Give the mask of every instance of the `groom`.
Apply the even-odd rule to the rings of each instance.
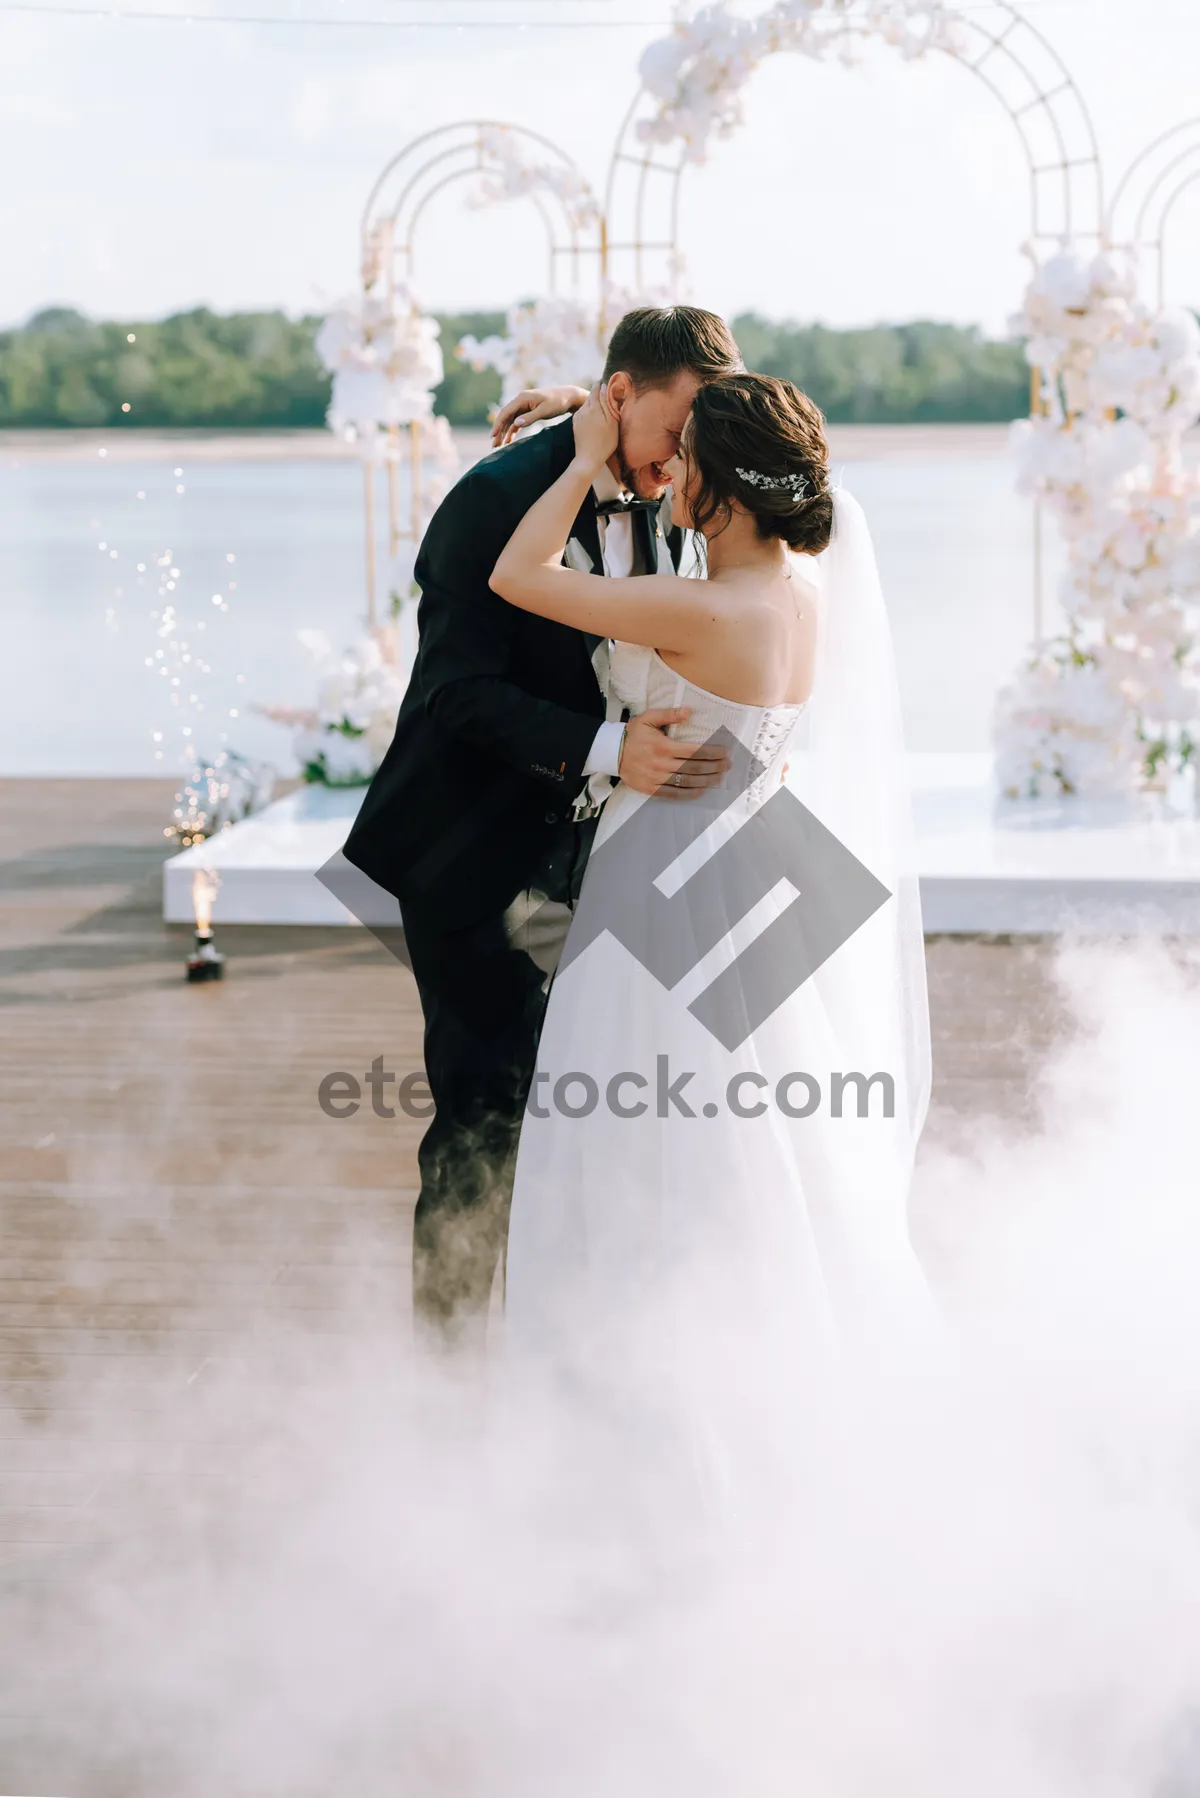
[[[344,847],[346,858],[400,901],[406,946],[424,1010],[426,1071],[436,1110],[419,1150],[421,1185],[414,1226],[412,1301],[419,1331],[450,1344],[481,1333],[506,1230],[517,1139],[537,1053],[549,979],[569,923],[603,798],[614,777],[649,795],[674,776],[693,789],[714,784],[724,770],[702,747],[674,743],[664,729],[685,713],[650,711],[627,723],[607,720],[602,682],[608,645],[571,627],[512,608],[489,589],[492,568],[521,517],[571,462],[574,445],[570,419],[486,456],[459,481],[430,521],[417,562],[419,645],[394,737]],[[707,311],[681,306],[639,309],[624,316],[613,333],[604,376],[620,426],[619,448],[573,522],[567,560],[614,577],[654,572],[668,553],[677,568],[683,533],[659,523],[665,476],[699,386],[742,365],[725,321]]]

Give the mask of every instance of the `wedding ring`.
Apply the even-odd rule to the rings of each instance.
[[[682,778],[680,773],[676,772],[672,777],[673,784],[677,787],[682,784]]]

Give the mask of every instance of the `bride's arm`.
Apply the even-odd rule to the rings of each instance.
[[[562,566],[561,557],[575,519],[597,473],[615,447],[617,430],[603,400],[595,392],[575,417],[576,455],[565,471],[525,515],[498,560],[489,583],[497,594],[517,607],[598,635],[667,650],[691,646],[712,620],[712,594],[705,583],[661,575],[614,578],[577,572]]]
[[[493,447],[502,447],[513,441],[522,430],[535,423],[560,417],[581,407],[589,396],[586,388],[565,386],[557,388],[536,388],[523,390],[499,410],[493,422],[492,439]]]

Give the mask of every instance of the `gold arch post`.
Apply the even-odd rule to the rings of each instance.
[[[603,217],[573,160],[549,139],[522,126],[491,120],[466,120],[436,128],[416,138],[388,161],[372,185],[361,219],[361,278],[366,294],[382,290],[389,303],[417,271],[417,231],[434,202],[459,183],[511,176],[515,159],[531,172],[530,183],[513,195],[531,201],[546,231],[548,292],[580,288],[593,268],[595,283],[602,285],[606,243]],[[385,463],[389,555],[394,556],[403,540],[419,541],[422,515],[423,449],[420,422],[407,426],[412,505],[402,522],[399,501],[400,426],[391,427],[390,453]],[[364,493],[368,619],[373,630],[377,622],[375,468],[364,464]]]
[[[1029,178],[1030,244],[1035,254],[1045,254],[1067,241],[1093,242],[1097,249],[1106,241],[1102,167],[1092,118],[1072,75],[1048,39],[1008,0],[995,0],[986,9],[950,12],[955,40],[935,46],[982,82],[1009,116],[1020,137]],[[690,162],[686,143],[650,144],[639,138],[638,125],[655,114],[658,102],[643,87],[633,100],[620,129],[607,174],[605,210],[609,225],[609,265],[618,281],[623,273],[636,292],[657,284],[673,290],[679,265],[680,202],[683,176]],[[1034,634],[1040,641],[1044,624],[1041,508],[1034,503]],[[879,35],[863,8],[851,6],[831,38],[868,39]],[[1040,373],[1035,368],[1031,376],[1031,410],[1042,406]]]

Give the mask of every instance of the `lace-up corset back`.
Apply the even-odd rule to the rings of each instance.
[[[748,791],[747,798],[752,804],[778,784],[783,763],[804,711],[803,704],[753,706],[726,699],[690,682],[666,664],[654,649],[625,643],[615,643],[611,657],[609,683],[613,696],[635,716],[648,709],[690,707],[690,718],[670,728],[670,737],[687,742],[706,742],[722,727],[749,748],[763,770]]]

